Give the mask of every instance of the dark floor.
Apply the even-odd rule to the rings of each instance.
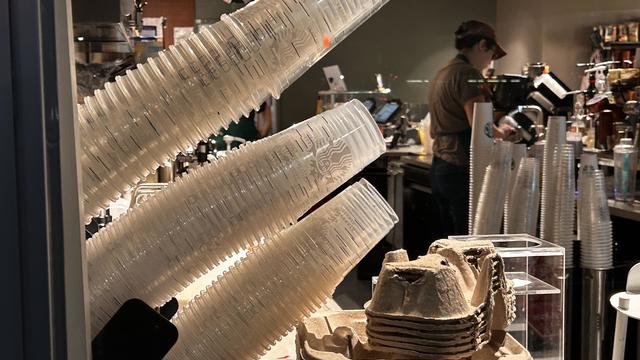
[[[349,310],[362,309],[365,302],[371,299],[371,280],[359,280],[357,274],[357,270],[353,269],[345,278],[341,284],[337,287],[333,297],[336,302],[342,309]]]

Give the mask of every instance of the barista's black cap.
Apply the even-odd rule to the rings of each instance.
[[[505,50],[498,44],[496,37],[495,30],[489,25],[483,22],[474,20],[470,20],[462,23],[456,32],[456,37],[461,39],[470,36],[477,36],[488,39],[492,40],[495,44],[495,51],[493,59],[495,60],[499,59],[503,57],[507,54]]]

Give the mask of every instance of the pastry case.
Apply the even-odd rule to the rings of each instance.
[[[526,347],[534,359],[564,359],[564,282],[565,277],[564,264],[564,248],[529,235],[486,235],[482,236],[453,236],[449,239],[462,240],[491,240],[504,261],[506,275],[513,283],[516,296],[516,319],[507,330],[511,336]]]

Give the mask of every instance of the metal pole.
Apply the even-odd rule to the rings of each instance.
[[[0,296],[0,308],[9,310],[4,312],[0,327],[0,331],[3,335],[0,339],[0,347],[6,359],[23,359],[23,298],[22,293],[20,252],[18,217],[17,213],[18,205],[17,187],[15,135],[12,121],[14,116],[13,93],[11,86],[0,86],[0,132],[0,152],[3,156],[3,174],[0,178],[0,225],[3,240],[0,244],[0,281],[3,285],[3,296]],[[0,0],[0,84],[13,84],[10,22],[9,11],[9,0]]]
[[[61,214],[63,242],[60,250],[63,254],[64,267],[63,271],[66,315],[67,351],[67,359],[85,360],[91,358],[89,329],[90,325],[88,293],[88,282],[85,253],[85,243],[82,201],[81,202],[82,176],[80,158],[80,140],[76,137],[78,133],[75,66],[73,42],[73,25],[71,11],[72,7],[71,0],[51,0],[53,9],[56,54],[58,123],[59,129],[60,179],[61,205],[63,210]]]
[[[20,0],[0,0],[0,102],[0,151],[4,158],[4,171],[0,181],[0,223],[3,233],[0,255],[0,278],[4,291],[0,301],[7,319],[2,321],[0,343],[5,358],[14,360],[89,359],[85,291],[86,277],[83,267],[83,241],[80,218],[79,178],[75,132],[75,91],[70,43],[70,1]]]
[[[612,360],[624,360],[625,347],[626,343],[628,317],[620,311],[617,311],[617,315],[616,320],[614,342],[613,349]]]
[[[606,299],[607,291],[607,280],[609,277],[609,271],[599,270],[583,269],[582,308],[581,330],[582,356],[581,358],[585,360],[601,360],[605,358],[604,346],[606,314],[609,306]]]

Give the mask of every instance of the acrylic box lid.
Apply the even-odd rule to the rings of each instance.
[[[470,241],[479,240],[488,240],[493,243],[497,251],[503,258],[524,257],[565,256],[565,248],[560,246],[527,234],[498,234],[496,235],[480,235],[458,236],[450,236],[449,239],[456,240]]]

